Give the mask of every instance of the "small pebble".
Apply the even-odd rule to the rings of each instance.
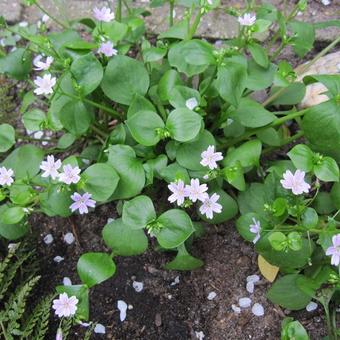
[[[73,233],[69,232],[65,234],[64,237],[64,242],[70,245],[75,241],[75,237],[74,237]]]
[[[162,325],[162,320],[161,315],[160,313],[156,313],[155,318],[155,324],[158,328],[159,327]]]
[[[238,314],[241,313],[241,308],[240,307],[233,304],[232,303],[231,307],[234,312]]]
[[[54,256],[54,260],[53,258],[54,262],[59,263],[63,261],[64,259],[64,258],[60,256],[56,256],[55,258]]]
[[[135,288],[136,293],[137,291],[138,293],[142,291],[144,286],[143,282],[133,281],[133,285],[132,283],[134,290]]]
[[[247,308],[251,306],[251,302],[252,302],[250,298],[246,297],[242,298],[240,298],[239,301],[239,306],[242,308]]]
[[[258,275],[254,274],[255,275],[251,275],[246,278],[246,281],[249,282],[253,282],[255,283],[259,281],[260,279],[260,277]]]
[[[43,240],[46,245],[47,243],[47,245],[52,243],[53,241],[54,240],[52,235],[51,234],[47,234],[44,238]]]
[[[252,281],[248,282],[247,282],[246,286],[246,290],[250,293],[252,294],[254,291],[254,282]]]
[[[204,333],[202,332],[204,331],[195,331],[196,338],[199,340],[203,340],[205,337]]]
[[[66,286],[71,286],[72,284],[72,283],[69,277],[64,277],[63,280],[63,285]]]
[[[208,300],[212,300],[218,295],[214,292],[210,292],[207,297]]]
[[[97,323],[94,329],[94,333],[101,334],[105,334],[106,332],[105,326],[101,325],[103,324],[98,323],[98,325]]]
[[[317,303],[316,303],[312,301],[306,306],[306,310],[309,312],[311,312],[317,309],[318,307]]]
[[[133,305],[129,304],[128,306],[128,310],[132,310],[133,309]]]
[[[255,303],[252,308],[252,313],[256,316],[263,316],[264,314],[264,309],[262,305],[258,303]]]
[[[123,322],[126,318],[127,305],[125,301],[121,300],[118,300],[117,305],[118,310],[119,308],[120,314],[120,321]]]
[[[179,276],[176,276],[174,280],[170,285],[171,286],[173,286],[179,283],[180,281],[180,280]]]

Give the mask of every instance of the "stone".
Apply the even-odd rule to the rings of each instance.
[[[20,0],[6,0],[4,1],[0,1],[0,14],[4,16],[5,20],[11,23],[18,22],[20,21],[22,10],[22,8]]]

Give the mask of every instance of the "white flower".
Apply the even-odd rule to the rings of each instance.
[[[95,19],[99,21],[108,22],[112,21],[115,17],[115,15],[109,8],[105,7],[98,9],[96,6],[93,10],[93,15]]]
[[[193,98],[188,98],[190,99],[186,100],[185,104],[188,109],[193,110],[198,106],[198,102],[196,98],[195,97],[191,97]]]
[[[118,310],[119,308],[120,314],[120,321],[123,322],[126,318],[127,305],[125,301],[121,300],[118,300],[117,305]]]
[[[239,22],[241,26],[252,26],[256,21],[256,17],[255,13],[253,16],[251,13],[246,13],[242,16],[244,17],[238,17],[238,22]]]
[[[178,182],[171,182],[168,186],[169,189],[173,194],[169,196],[168,200],[172,203],[176,202],[177,200],[177,205],[181,206],[184,202],[184,200],[187,196],[188,198],[188,192],[186,187],[183,181],[181,180],[176,181]]]
[[[98,53],[101,53],[108,57],[110,57],[114,55],[117,55],[118,51],[117,50],[113,48],[113,43],[110,41],[106,41],[108,42],[103,42],[100,46],[99,50],[98,48]]]
[[[217,296],[216,292],[210,292],[207,297],[208,300],[212,300],[215,299],[216,295]]]
[[[70,299],[66,293],[61,293],[63,294],[60,294],[58,299],[53,300],[53,304],[52,308],[55,310],[55,314],[59,316],[60,317],[68,317],[73,316],[76,312],[77,308],[78,300],[75,296],[71,296]]]
[[[71,197],[74,202],[74,203],[71,204],[70,208],[72,212],[73,212],[79,209],[79,213],[81,214],[88,213],[88,207],[93,208],[95,207],[96,201],[90,198],[93,196],[87,192],[82,195],[78,194],[80,193],[75,192]]]
[[[56,82],[56,78],[51,76],[51,74],[46,74],[42,77],[40,77],[38,76],[34,81],[34,83],[37,87],[34,91],[35,94],[40,95],[45,95],[52,94],[53,92],[53,87],[55,86]]]
[[[58,170],[61,166],[61,160],[58,159],[56,162],[53,155],[48,155],[47,157],[47,161],[42,161],[41,166],[40,164],[40,169],[44,171],[41,176],[43,177],[47,177],[51,176],[51,177],[54,181],[59,175]]]
[[[283,175],[283,179],[279,181],[285,189],[290,189],[294,195],[299,195],[303,193],[308,193],[311,186],[307,183],[304,181],[305,172],[300,170],[296,170],[294,174],[289,170],[287,170]]]
[[[264,309],[262,305],[258,303],[255,303],[252,308],[252,313],[256,316],[263,316],[264,314]]]
[[[251,302],[252,302],[250,298],[246,297],[242,298],[240,298],[239,301],[239,306],[242,308],[247,308],[251,306]]]
[[[41,19],[43,21],[41,22],[47,23],[45,22],[49,21],[49,16],[45,14],[44,14]]]
[[[202,202],[204,202],[208,195],[206,192],[208,189],[207,185],[206,184],[202,184],[200,185],[199,179],[191,179],[191,184],[186,186],[187,192],[187,194],[189,198],[192,202],[196,202],[198,200]]]
[[[257,242],[260,238],[261,226],[260,221],[258,221],[254,218],[252,218],[253,224],[250,224],[249,227],[250,232],[255,233],[253,234],[257,234],[256,235],[252,242],[255,244],[257,243]]]
[[[5,167],[1,167],[0,170],[0,185],[2,186],[6,186],[4,185],[10,186],[14,181],[13,176],[14,178],[14,171],[11,169],[6,169]]]
[[[213,213],[221,213],[222,209],[222,205],[216,202],[218,201],[220,197],[218,194],[214,193],[211,197],[207,196],[199,210],[200,210],[200,213],[204,215],[205,214],[208,219],[212,219],[213,217]]]
[[[222,160],[223,158],[222,153],[220,152],[215,152],[215,146],[213,145],[209,145],[207,149],[201,153],[201,157],[202,159],[200,163],[201,165],[206,166],[207,166],[212,170],[218,167],[216,162]]]
[[[76,184],[80,180],[80,176],[79,175],[81,171],[78,166],[75,166],[74,168],[69,164],[63,166],[63,171],[59,176],[59,180],[64,183],[69,185],[72,183]]]
[[[43,56],[41,55],[39,55],[35,57],[33,61],[33,65],[36,67],[34,69],[38,71],[47,70],[49,69],[54,60],[54,58],[50,56],[46,57],[45,63],[44,61],[42,61]]]

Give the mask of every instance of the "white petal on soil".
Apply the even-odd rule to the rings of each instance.
[[[64,277],[63,280],[63,285],[66,286],[71,286],[72,284],[72,283],[69,277]]]
[[[127,307],[128,307],[125,301],[121,300],[118,300],[117,305],[118,310],[119,308],[120,314],[120,321],[122,322],[126,319],[126,315]]]
[[[214,292],[210,292],[207,297],[208,300],[212,300],[218,295]]]
[[[241,313],[241,308],[240,307],[233,304],[232,303],[231,307],[234,312],[238,314]]]
[[[53,236],[51,234],[47,234],[44,238],[43,240],[46,245],[47,243],[47,245],[52,243],[53,241]]]
[[[101,334],[105,334],[106,332],[105,326],[101,325],[103,324],[98,323],[98,325],[97,323],[94,329],[94,333]]]
[[[239,301],[239,306],[242,308],[247,308],[251,306],[251,302],[252,302],[250,298],[246,297],[242,298],[240,298]]]
[[[195,331],[196,338],[199,340],[203,340],[205,337],[204,333],[202,332],[204,331]]]
[[[107,220],[107,224],[108,224],[114,221],[116,219],[112,218],[108,218]]]
[[[327,6],[331,4],[331,1],[329,0],[321,0],[322,4],[326,6]]]
[[[255,303],[252,308],[252,313],[256,316],[263,316],[264,314],[264,309],[262,305],[258,303]]]
[[[65,234],[64,237],[64,242],[70,245],[75,241],[75,237],[74,237],[73,233],[69,232]]]
[[[41,139],[43,137],[44,133],[43,131],[38,131],[34,133],[33,136],[33,137],[37,139]]]
[[[171,286],[173,286],[179,283],[180,281],[180,280],[179,276],[176,276],[174,280],[170,285]]]
[[[254,274],[255,275],[251,275],[246,278],[247,282],[251,282],[255,283],[259,281],[260,279],[260,277],[258,275]]]
[[[246,290],[250,293],[252,294],[254,291],[254,282],[252,281],[248,282],[247,282],[246,286]]]
[[[306,306],[306,310],[309,312],[311,312],[317,309],[318,307],[317,303],[316,303],[312,301]]]
[[[78,324],[84,327],[89,327],[91,323],[89,323],[78,321]]]
[[[137,291],[138,293],[142,291],[144,286],[143,282],[133,281],[133,285],[132,283],[134,290],[135,288],[136,293]]]
[[[53,258],[54,262],[59,263],[63,261],[64,259],[64,258],[60,256],[56,256],[55,258],[54,256],[54,260]]]

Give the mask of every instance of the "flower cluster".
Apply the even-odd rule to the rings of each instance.
[[[210,197],[208,193],[207,194],[208,188],[207,184],[200,184],[199,179],[191,179],[190,185],[185,185],[182,179],[175,182],[170,183],[168,186],[169,190],[173,193],[169,196],[168,200],[172,203],[176,202],[180,206],[185,202],[185,198],[187,198],[194,203],[198,201],[202,202],[200,209],[201,214],[206,215],[207,218],[212,219],[213,217],[213,213],[221,213],[222,209],[222,205],[218,203],[220,196],[214,192]],[[218,166],[216,162],[223,159],[221,152],[215,152],[215,147],[210,145],[207,150],[202,152],[201,157],[202,157],[201,164],[207,166],[211,169],[217,168]]]

